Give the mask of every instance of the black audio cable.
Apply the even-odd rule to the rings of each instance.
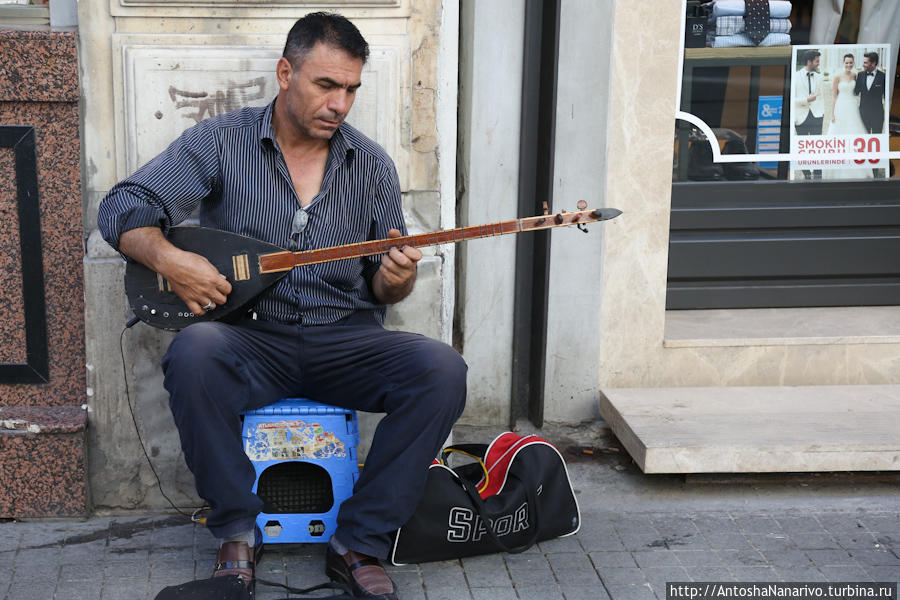
[[[126,362],[124,354],[124,336],[125,332],[139,322],[138,317],[134,317],[127,322],[120,335],[120,353],[122,361],[124,383],[127,403],[138,441],[148,464],[156,480],[158,488],[161,494],[176,512],[191,519],[191,521],[205,525],[205,517],[198,516],[201,512],[210,508],[206,506],[194,509],[190,514],[175,504],[164,491],[159,476],[145,447],[136,418],[130,397]]]

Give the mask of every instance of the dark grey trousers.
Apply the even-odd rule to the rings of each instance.
[[[387,413],[377,427],[368,456],[353,493],[340,507],[336,537],[350,549],[381,558],[388,556],[392,533],[413,514],[422,493],[428,466],[439,451],[465,406],[467,368],[461,356],[448,345],[421,335],[383,329],[371,313],[358,313],[334,325],[306,327],[246,319],[235,326],[216,322],[193,324],[177,334],[162,362],[171,407],[187,463],[195,478],[197,493],[213,507],[206,524],[214,535],[221,538],[252,528],[263,502],[251,492],[256,473],[242,446],[240,413],[288,397],[304,397],[331,405],[363,411]]]

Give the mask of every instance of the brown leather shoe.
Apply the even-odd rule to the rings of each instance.
[[[257,542],[253,549],[245,542],[240,541],[226,542],[221,545],[217,553],[215,565],[212,578],[232,576],[238,576],[252,593],[255,582],[255,566],[261,557],[263,548],[261,538],[257,530]]]
[[[325,573],[330,579],[347,585],[354,597],[376,600],[398,600],[396,587],[385,571],[378,559],[352,551],[342,556],[337,553],[329,544],[326,550],[326,566]]]

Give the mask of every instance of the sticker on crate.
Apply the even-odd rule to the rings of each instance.
[[[346,458],[345,444],[331,431],[327,431],[319,424],[296,420],[261,423],[247,430],[246,453],[253,462],[277,460],[316,459]]]

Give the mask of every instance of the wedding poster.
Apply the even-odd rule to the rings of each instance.
[[[794,46],[792,54],[791,99],[791,160],[790,179],[860,179],[887,178],[887,159],[872,158],[865,154],[887,151],[889,147],[888,118],[890,73],[885,58],[890,57],[889,44],[871,44]],[[838,156],[861,154],[861,158]]]

